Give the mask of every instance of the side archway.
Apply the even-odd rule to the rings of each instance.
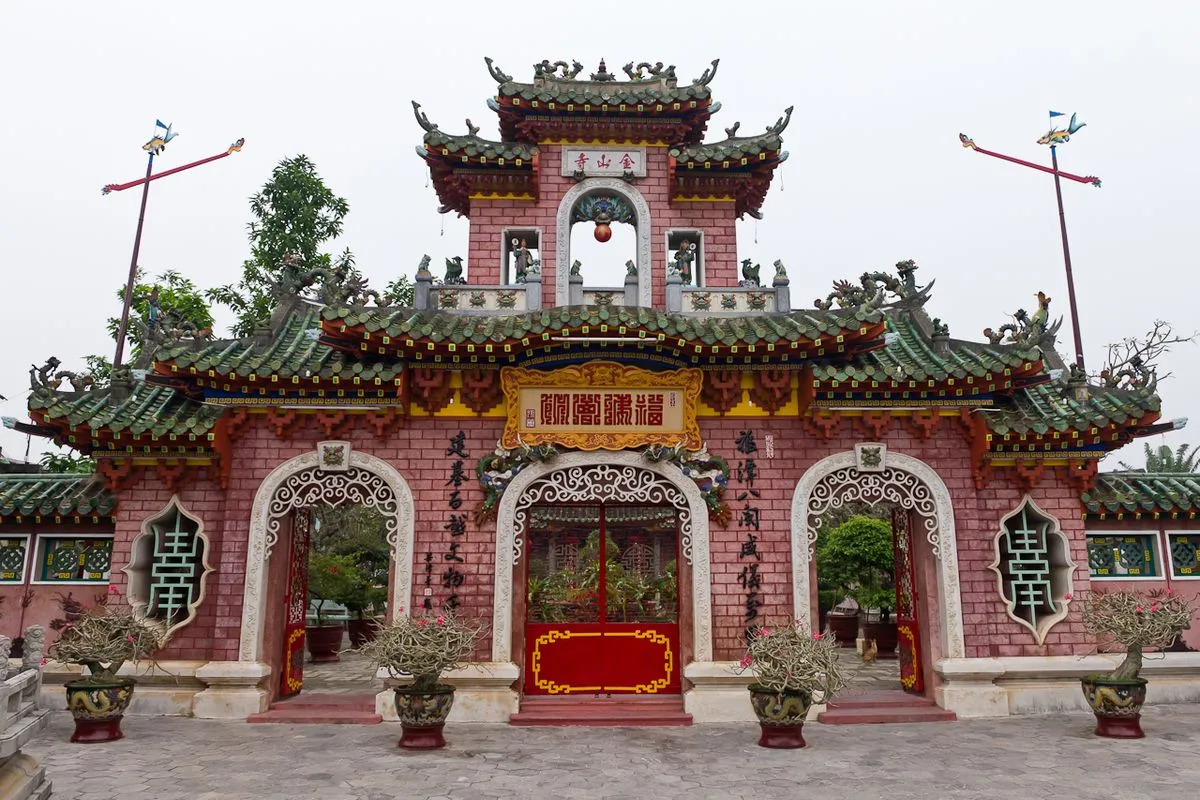
[[[820,520],[813,517],[848,500],[873,504],[889,502],[914,511],[918,516],[933,554],[937,560],[938,608],[941,635],[941,658],[964,658],[964,644],[954,511],[949,491],[935,471],[920,459],[887,450],[882,464],[868,471],[859,472],[857,455],[853,452],[839,453],[820,460],[802,475],[794,494],[791,511],[791,549],[795,616],[807,624],[811,617],[810,569],[814,543],[819,533]]]
[[[530,494],[537,491],[537,484],[549,480],[564,486],[569,485],[574,500],[604,501],[612,486],[581,479],[591,468],[604,468],[635,491],[645,491],[647,499],[668,503],[680,510],[681,528],[680,534],[681,554],[692,566],[692,588],[693,658],[697,661],[710,661],[712,657],[712,616],[708,510],[698,487],[674,465],[667,462],[650,462],[637,453],[624,451],[608,453],[571,452],[561,455],[551,461],[534,464],[521,471],[507,487],[498,507],[495,565],[494,611],[492,629],[492,662],[512,662],[512,621],[514,568],[518,558],[525,514],[520,512],[531,504]]]
[[[251,514],[245,574],[239,660],[245,662],[263,661],[264,620],[267,606],[267,563],[277,539],[282,520],[295,509],[320,504],[360,503],[377,508],[384,516],[395,567],[393,589],[389,605],[393,617],[404,612],[412,592],[412,557],[414,534],[414,507],[412,493],[403,476],[388,463],[374,456],[350,449],[348,468],[343,470],[324,470],[320,464],[316,450],[281,463],[263,481],[255,495]]]
[[[573,210],[580,200],[593,193],[610,193],[620,195],[632,205],[636,215],[636,237],[637,245],[636,264],[638,272],[638,302],[641,307],[651,306],[652,289],[651,238],[651,214],[649,205],[642,194],[633,186],[622,180],[614,178],[588,178],[578,183],[566,192],[559,205],[556,218],[555,285],[555,305],[561,306],[569,305],[569,276],[571,260],[571,218]]]

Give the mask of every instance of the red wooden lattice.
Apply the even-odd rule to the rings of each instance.
[[[916,694],[924,694],[924,685],[921,664],[920,636],[917,610],[918,606],[913,553],[913,541],[910,511],[902,508],[892,508],[892,516],[896,593],[896,617],[898,633],[898,654],[901,684],[904,690]]]
[[[292,515],[292,532],[289,550],[289,570],[285,603],[286,613],[283,662],[281,678],[280,697],[287,697],[299,694],[303,685],[303,669],[305,653],[305,631],[308,602],[308,563],[312,515],[310,509],[298,509]]]

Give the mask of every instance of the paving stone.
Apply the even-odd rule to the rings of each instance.
[[[1142,715],[1147,738],[1136,742],[1094,738],[1091,715],[1076,714],[918,725],[806,725],[807,749],[777,752],[756,747],[756,726],[733,724],[651,729],[517,728],[501,725],[453,725],[446,731],[450,746],[443,751],[411,753],[397,749],[398,725],[306,726],[298,732],[279,726],[159,717],[126,717],[126,740],[104,745],[70,745],[71,718],[64,712],[55,713],[46,732],[27,749],[46,766],[57,800],[113,800],[142,796],[165,800],[321,800],[403,798],[551,798],[561,800],[576,798],[750,798],[802,796],[904,800],[1003,798],[1142,799],[1176,796],[1200,783],[1200,764],[1193,755],[1200,736],[1200,705],[1152,706]]]

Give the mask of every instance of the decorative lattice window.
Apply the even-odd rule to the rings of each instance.
[[[47,535],[38,537],[38,558],[37,583],[106,583],[109,579],[112,554],[112,536],[69,537]]]
[[[0,537],[0,584],[23,583],[25,579],[29,539],[29,535],[11,535]]]
[[[1153,533],[1095,536],[1090,534],[1087,539],[1088,563],[1091,577],[1099,579],[1112,578],[1128,579],[1135,578],[1155,578],[1161,576],[1155,545],[1157,534]]]
[[[1009,616],[1032,632],[1038,644],[1042,644],[1048,631],[1067,615],[1067,604],[1064,596],[1071,593],[1071,575],[1076,565],[1069,558],[1069,544],[1055,519],[1044,512],[1027,496],[1020,506],[1002,519],[1000,531],[994,539],[995,559],[989,567],[997,574],[999,591]]]
[[[173,497],[167,507],[157,515],[143,522],[142,532],[133,544],[131,565],[124,570],[129,577],[129,599],[134,609],[164,624],[168,630],[185,625],[193,619],[204,596],[205,578],[212,568],[207,564],[208,544],[201,521],[187,512],[180,504],[177,497]]]
[[[1185,533],[1179,534],[1173,533],[1168,535],[1167,541],[1169,546],[1173,577],[1180,578],[1200,578],[1200,533]]]

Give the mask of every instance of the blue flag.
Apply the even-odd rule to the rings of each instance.
[[[1064,112],[1050,111],[1049,110],[1049,115],[1051,119],[1057,116],[1061,116],[1065,115]]]
[[[163,123],[159,120],[156,119],[156,127],[164,129],[168,129],[169,125]],[[1058,112],[1051,112],[1052,117]]]

